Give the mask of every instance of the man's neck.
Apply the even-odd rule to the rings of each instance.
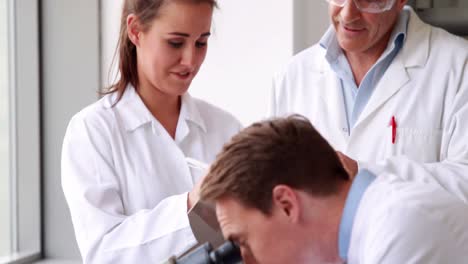
[[[362,81],[367,73],[383,54],[388,44],[391,34],[392,30],[390,30],[385,37],[384,37],[370,49],[363,51],[351,52],[343,51],[346,57],[350,66],[357,86],[359,87]]]
[[[169,134],[173,138],[175,138],[176,129],[181,107],[181,96],[175,96],[167,94],[161,91],[147,82],[142,82],[138,90],[137,91],[143,102],[148,109],[151,113],[161,124]]]
[[[312,256],[310,259],[313,259],[316,264],[318,260],[314,258],[318,255],[322,257],[319,261],[319,263],[343,263],[343,261],[340,257],[339,250],[339,238],[340,226],[347,197],[352,184],[352,180],[348,180],[340,186],[337,194],[324,198],[320,198],[314,199],[314,205],[310,207],[313,208],[321,212],[313,212],[321,215],[320,219],[313,223],[311,228],[314,230],[309,233],[313,236],[320,236],[320,254],[315,254],[318,252],[311,252]],[[312,248],[317,248],[317,244],[309,246]],[[322,205],[317,206],[317,201],[321,201]],[[317,240],[312,239],[313,243],[317,243]]]

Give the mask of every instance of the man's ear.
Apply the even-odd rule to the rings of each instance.
[[[278,185],[273,188],[272,195],[272,200],[273,206],[286,216],[290,221],[295,223],[299,221],[302,208],[300,207],[300,203],[299,198],[296,192],[290,187],[286,185]]]
[[[127,31],[128,37],[130,40],[135,46],[139,46],[140,35],[141,31],[141,27],[138,19],[136,15],[135,14],[131,14],[127,16]]]

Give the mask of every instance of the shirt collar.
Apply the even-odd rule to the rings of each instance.
[[[339,240],[338,238],[339,254],[342,260],[347,260],[348,252],[351,238],[352,230],[356,214],[360,204],[362,198],[365,192],[371,183],[375,180],[376,176],[368,171],[366,170],[360,170],[356,176],[349,191],[345,204],[341,221],[339,229]]]
[[[390,40],[391,45],[388,45],[382,57],[389,53],[397,47],[401,46],[406,38],[407,31],[410,13],[410,10],[405,9],[400,13],[391,35]],[[337,41],[335,28],[332,24],[326,32],[319,41],[319,45],[327,51],[325,57],[330,64],[334,63],[343,52]]]
[[[132,131],[148,123],[157,121],[145,105],[132,85],[128,85],[124,92],[120,101],[115,105],[123,121],[124,128],[128,131]],[[197,106],[194,98],[192,98],[187,92],[186,94],[182,95],[181,108],[178,125],[183,121],[188,121],[200,127],[206,133],[206,126]],[[110,108],[117,98],[117,92],[110,95],[105,103],[106,108]],[[155,125],[153,129],[164,129],[159,125]]]
[[[410,11],[405,9],[400,12],[400,13],[390,37],[390,44],[387,48],[383,56],[381,56],[382,58],[391,52],[396,49],[400,49],[404,42],[406,38],[410,12]]]
[[[319,42],[319,45],[326,50],[325,59],[331,64],[336,61],[339,55],[343,53],[339,45],[336,37],[336,33],[335,29],[333,25],[331,25],[326,32],[322,37]]]

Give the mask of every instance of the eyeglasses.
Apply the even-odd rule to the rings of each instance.
[[[372,13],[381,13],[390,10],[393,6],[395,2],[395,0],[352,0],[353,1],[356,6],[361,12]],[[351,0],[326,0],[327,2],[336,6],[343,7],[345,6],[347,2]]]

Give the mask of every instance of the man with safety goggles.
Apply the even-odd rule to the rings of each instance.
[[[394,6],[395,2],[395,0],[352,0],[354,3],[359,11],[369,13],[373,13],[375,14],[384,12],[389,10]],[[343,7],[348,3],[346,2],[350,2],[351,0],[325,0],[329,3],[342,8]]]
[[[411,7],[405,6],[408,0],[326,0],[329,4],[329,13],[332,24],[317,44],[297,54],[282,72],[274,77],[270,109],[270,116],[283,116],[293,113],[305,115],[338,153],[341,161],[350,175],[355,175],[363,169],[378,175],[383,172],[414,177],[426,182],[434,182],[468,204],[468,141],[466,137],[468,126],[468,42],[443,30],[423,23]]]

